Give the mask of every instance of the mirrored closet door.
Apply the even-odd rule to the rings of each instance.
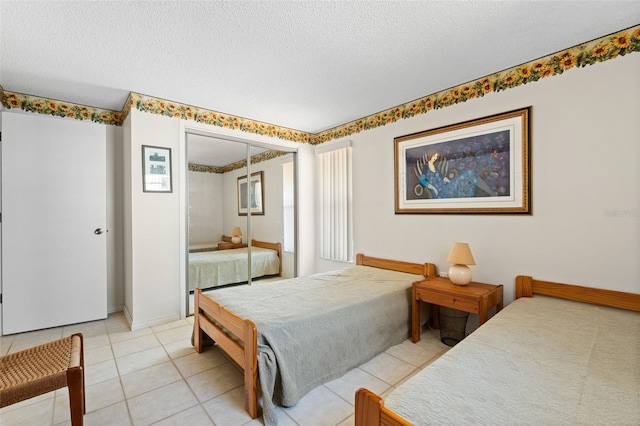
[[[187,133],[186,138],[189,168],[188,175],[187,222],[188,248],[187,289],[187,311],[190,316],[193,312],[193,292],[196,287],[206,292],[239,285],[249,285],[258,280],[270,281],[295,276],[295,227],[294,172],[295,154],[260,146],[198,134]]]

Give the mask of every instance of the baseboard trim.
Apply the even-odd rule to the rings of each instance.
[[[130,319],[130,315],[126,315],[130,325],[132,331],[150,327],[180,320],[180,315],[176,313],[159,317],[146,319],[142,320],[136,320]]]

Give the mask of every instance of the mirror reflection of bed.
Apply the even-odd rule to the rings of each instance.
[[[189,258],[189,290],[191,299],[196,288],[200,288],[205,292],[217,289],[239,285],[248,284],[249,261],[247,263],[248,251],[251,250],[251,259],[250,266],[252,283],[278,280],[282,279],[282,264],[281,259],[282,255],[281,242],[274,243],[252,240],[250,245],[245,243],[231,243],[231,237],[223,235],[220,242],[215,249],[190,249]]]
[[[265,283],[295,276],[295,254],[292,245],[294,240],[292,195],[293,191],[293,156],[282,151],[275,151],[271,148],[187,132],[188,181],[187,220],[188,247],[187,288],[186,299],[188,316],[193,314],[193,292],[196,287],[208,292],[221,288],[258,283]],[[260,172],[263,180],[263,198],[262,212],[253,212],[249,215],[239,207],[239,182],[248,175],[247,150],[251,158],[250,174]],[[249,263],[252,272],[249,278]]]
[[[222,235],[222,242],[218,244],[217,249],[204,251],[191,251],[189,255],[189,290],[192,294],[196,287],[205,290],[236,284],[247,283],[249,266],[251,270],[251,277],[253,281],[263,278],[276,278],[282,276],[281,255],[282,257],[281,243],[277,242],[274,243],[252,240],[250,245],[242,243],[231,243],[231,237]],[[251,253],[251,263],[247,262],[249,249]]]

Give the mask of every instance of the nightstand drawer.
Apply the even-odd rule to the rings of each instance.
[[[476,314],[479,312],[479,308],[477,300],[470,299],[458,296],[450,295],[417,289],[417,298],[421,301],[464,311]]]
[[[503,307],[503,286],[482,283],[472,282],[465,286],[455,285],[449,280],[442,277],[431,277],[421,281],[417,281],[412,284],[412,339],[414,343],[420,340],[420,301],[479,315],[479,325],[483,324],[488,320],[489,310],[495,306],[495,313],[499,312]]]

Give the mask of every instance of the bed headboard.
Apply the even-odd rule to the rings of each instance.
[[[282,244],[279,242],[273,243],[255,240],[256,239],[251,239],[251,246],[259,247],[274,250],[276,251],[279,259],[280,260],[279,265],[279,276],[282,276]]]
[[[534,295],[542,295],[593,304],[635,311],[640,313],[640,294],[623,292],[568,284],[564,284],[539,280],[535,280],[530,276],[525,276],[521,275],[516,277],[516,299],[523,297],[531,297]]]
[[[422,275],[426,278],[435,277],[436,275],[436,266],[431,263],[426,263],[422,264],[407,262],[384,259],[366,256],[362,253],[356,254],[356,265],[370,266],[385,269],[390,269],[413,274]]]
[[[253,239],[251,241],[251,246],[260,247],[268,249],[275,250],[280,261],[279,268],[279,276],[282,276],[282,244],[278,242],[275,243],[260,241]],[[232,237],[224,235],[221,236],[222,241],[227,242],[231,242]]]

